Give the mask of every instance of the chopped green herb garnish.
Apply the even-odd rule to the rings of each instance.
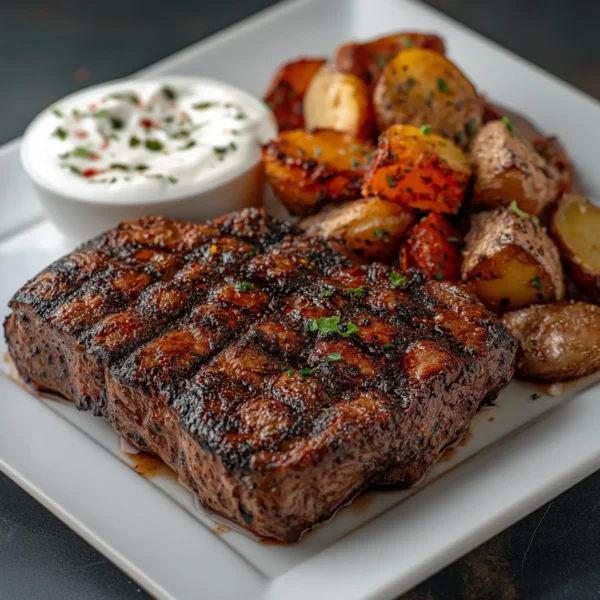
[[[77,167],[73,165],[65,164],[64,164],[60,167],[67,168],[73,173],[77,175],[82,176],[82,174],[81,170]]]
[[[432,129],[431,125],[427,124],[426,124],[422,126],[421,126],[420,130],[422,134],[430,134],[432,133]]]
[[[124,171],[128,171],[130,170],[130,166],[126,164],[122,163],[111,163],[109,166],[110,169],[115,169]]]
[[[238,292],[246,292],[254,288],[254,284],[250,282],[246,281],[237,281],[235,285],[235,290]]]
[[[541,396],[542,395],[538,393],[534,393],[530,396],[531,400],[535,400],[534,401],[540,398]]]
[[[375,54],[374,53],[373,58],[378,67],[382,69],[386,66],[386,61],[385,57],[379,54]]]
[[[520,209],[516,201],[513,200],[510,204],[510,208],[521,218],[529,218],[529,214]]]
[[[389,231],[385,229],[378,229],[373,232],[374,237],[379,240],[380,240],[384,243],[389,243]]]
[[[351,322],[347,323],[345,331],[340,330],[339,326],[340,316],[333,316],[331,317],[322,317],[316,320],[310,320],[304,330],[308,332],[313,332],[317,331],[325,335],[331,333],[335,333],[343,337],[348,337],[358,331],[358,327]]]
[[[507,130],[514,134],[515,130],[515,129],[511,122],[511,121],[507,116],[503,116],[501,120]]]
[[[343,361],[343,357],[340,352],[335,352],[329,354],[321,359],[322,361],[333,362]]]
[[[543,284],[542,286],[542,282],[539,276],[534,276],[530,281],[531,284],[538,290],[542,290]]]
[[[242,120],[247,118],[247,116],[246,114],[242,112],[238,112],[235,116],[234,119],[237,120]]]
[[[286,372],[287,375],[291,377],[292,376],[294,375],[295,371],[294,369],[288,369]]]
[[[233,151],[237,150],[237,144],[233,142],[230,142],[229,144],[229,148]]]
[[[148,150],[153,151],[161,151],[164,147],[163,143],[158,140],[154,139],[146,139],[144,143],[145,146]]]
[[[410,48],[415,46],[414,41],[409,37],[404,37],[403,40],[403,46],[406,48]]]
[[[212,107],[216,105],[218,103],[214,102],[201,102],[192,106],[193,109],[198,110],[204,110]]]
[[[57,108],[52,109],[52,111],[55,116],[59,118],[61,118],[65,115]]]
[[[390,281],[393,288],[404,287],[407,285],[408,281],[406,277],[394,271],[390,272]]]
[[[137,105],[139,102],[139,97],[134,93],[125,92],[123,93],[118,93],[110,94],[109,97],[118,100],[124,100],[129,102],[132,104]]]
[[[71,153],[69,152],[64,152],[66,153],[59,154],[58,157],[59,159],[64,160],[70,157]]]
[[[355,157],[351,157],[350,159],[351,167],[354,168],[358,168],[360,165],[360,161]]]
[[[396,187],[397,184],[396,181],[392,175],[388,174],[386,177],[386,179],[388,186],[392,188]]]
[[[334,295],[334,291],[329,289],[322,289],[320,293],[322,297],[327,298],[329,298],[333,296]]]
[[[77,147],[72,151],[73,156],[74,156],[78,158],[89,159],[92,155],[93,157],[94,153],[87,149],[83,147]]]
[[[448,238],[447,236],[447,241],[451,243],[455,243],[459,242],[459,238],[455,236],[449,236]]]
[[[115,129],[119,130],[123,128],[124,124],[123,120],[117,117],[110,117],[111,125],[112,126],[114,130]]]
[[[176,177],[172,176],[168,176],[167,179],[169,182],[173,184],[178,182],[178,179]]]
[[[227,146],[223,147],[213,147],[213,152],[218,155],[221,156],[227,153],[230,148]]]
[[[177,95],[174,89],[169,86],[164,86],[161,90],[162,95],[167,99],[172,101],[176,99]]]
[[[64,129],[60,127],[57,127],[54,131],[52,135],[64,141],[68,136],[68,132]]]
[[[150,167],[149,166],[144,164],[140,164],[135,166],[135,170],[142,171],[146,170]]]
[[[95,118],[103,118],[108,117],[109,113],[107,109],[102,109],[92,114],[91,116]],[[78,110],[78,115],[79,117],[84,116]]]
[[[250,257],[258,255],[260,252],[261,251],[257,248],[253,248],[245,253],[246,256]]]
[[[386,349],[392,349],[394,348],[394,344],[393,343],[390,343],[383,345],[383,348]]]
[[[356,297],[358,297],[365,294],[366,290],[363,286],[361,286],[357,288],[348,288],[346,291],[350,294]]]
[[[195,146],[196,144],[197,143],[193,140],[189,140],[185,145],[177,149],[180,150],[180,151],[189,149]]]
[[[309,376],[313,375],[316,370],[316,368],[311,368],[313,369],[307,368],[306,369],[302,369],[298,372],[303,376]]]
[[[440,271],[439,271],[435,273],[433,277],[437,280],[440,281],[444,279],[444,273]]]
[[[141,142],[139,138],[137,136],[133,135],[130,138],[129,142],[129,146],[131,147],[135,147],[139,145]]]
[[[437,89],[441,92],[443,93],[448,91],[448,86],[447,82],[444,78],[438,77],[436,80]]]
[[[466,123],[465,128],[466,134],[471,137],[475,135],[477,132],[478,127],[477,125],[477,121],[473,118],[472,118]]]
[[[463,132],[459,131],[455,133],[454,139],[457,144],[463,143],[462,142],[464,137]]]

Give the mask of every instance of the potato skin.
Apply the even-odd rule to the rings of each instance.
[[[383,130],[395,124],[404,124],[418,126],[431,125],[433,132],[450,139],[463,148],[468,148],[472,137],[481,126],[483,113],[483,101],[472,84],[452,62],[442,55],[431,50],[416,48],[401,51],[387,64],[374,90],[373,99],[376,122],[379,129]]]
[[[438,135],[424,133],[418,128],[406,125],[393,125],[379,136],[377,151],[370,167],[364,178],[363,196],[374,194],[384,199],[404,204],[413,208],[451,214],[457,213],[461,206],[471,174],[469,162],[461,150],[450,141]]]
[[[582,302],[573,302],[531,306],[505,315],[501,320],[521,345],[516,364],[516,376],[528,380],[554,382],[569,380],[585,376],[600,369],[600,307]]]
[[[354,75],[337,72],[328,65],[324,65],[313,77],[306,91],[304,98],[304,127],[309,130],[322,129],[330,129],[347,133],[358,139],[372,140],[375,133],[374,116],[371,98],[365,83]]]
[[[303,130],[295,130],[281,133],[263,147],[263,161],[266,177],[276,195],[292,214],[303,216],[315,213],[328,204],[339,204],[360,197],[360,189],[363,175],[369,163],[374,149],[371,145],[362,143],[343,133],[326,130],[310,133]]]
[[[461,260],[460,250],[462,239],[458,231],[439,213],[430,213],[411,229],[408,236],[401,249],[400,260],[401,268],[405,271],[411,268],[417,269],[424,273],[430,278],[439,280],[456,281],[460,278]]]
[[[370,262],[376,260],[384,262],[390,261],[396,256],[400,243],[416,219],[413,211],[396,203],[386,202],[374,196],[350,202],[339,207],[334,207],[302,220],[298,225],[310,235],[339,240],[348,254],[359,262]]]
[[[600,247],[597,242],[600,234],[600,207],[577,195],[565,194],[558,202],[550,219],[550,232],[560,251],[567,271],[580,290],[596,303],[600,303]]]
[[[529,214],[540,215],[546,207],[557,199],[562,186],[559,174],[518,132],[509,121],[505,122],[500,120],[490,122],[484,125],[474,138],[471,150],[471,156],[474,174],[473,194],[470,206],[474,210],[495,208],[516,201],[520,208]]]
[[[430,49],[441,54],[445,54],[445,48],[443,40],[435,35],[410,32],[400,32],[365,42],[351,42],[338,47],[335,56],[335,65],[337,70],[344,73],[351,74],[361,79],[367,86],[371,94],[386,64],[403,49],[414,47]]]
[[[280,131],[304,128],[303,101],[305,93],[312,79],[328,60],[324,58],[302,58],[283,64],[278,70],[271,81],[264,95],[264,100],[274,113]]]
[[[519,215],[510,207],[501,207],[495,210],[471,215],[471,228],[465,237],[465,247],[463,251],[462,279],[488,308],[497,312],[520,309],[531,304],[557,301],[564,298],[565,291],[563,271],[558,250],[546,231],[535,218]]]

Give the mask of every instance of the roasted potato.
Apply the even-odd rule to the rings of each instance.
[[[558,140],[556,136],[538,138],[533,141],[533,145],[535,149],[559,175],[559,196],[566,193],[570,193],[573,189],[575,178],[574,168],[565,150]]]
[[[582,302],[572,302],[532,306],[505,315],[502,320],[511,333],[521,344],[516,366],[516,376],[528,380],[555,382],[578,378],[592,373],[600,369],[600,307]]]
[[[569,274],[581,290],[594,301],[600,303],[600,207],[579,196],[567,194],[560,199],[550,219],[550,234],[558,246]]]
[[[471,156],[474,174],[473,194],[470,206],[474,209],[491,209],[516,201],[521,209],[531,214],[540,215],[546,207],[557,199],[562,185],[558,171],[548,163],[534,147],[520,135],[507,117],[502,120],[493,121],[484,125],[474,138],[471,150]]]
[[[375,88],[373,98],[377,126],[381,131],[394,124],[404,124],[417,126],[430,125],[435,133],[451,139],[461,147],[466,148],[481,125],[483,112],[483,102],[470,82],[455,65],[442,55],[431,50],[415,48],[400,51],[386,66]]]
[[[443,40],[436,35],[407,32],[400,32],[363,43],[353,42],[338,46],[335,57],[335,66],[338,71],[356,76],[362,80],[368,87],[371,94],[386,64],[403,49],[415,47],[426,48],[444,55],[445,49]]]
[[[374,119],[371,98],[365,83],[354,75],[337,72],[329,66],[325,65],[315,75],[307,88],[304,100],[304,120],[305,128],[309,130],[320,129],[329,129],[345,132],[359,139],[372,139],[374,135]]]
[[[460,277],[461,259],[460,247],[462,240],[459,232],[447,221],[445,217],[437,213],[430,213],[411,229],[408,236],[401,249],[400,262],[402,269],[416,268],[431,278],[439,280],[457,281]]]
[[[361,262],[368,262],[376,260],[387,262],[396,256],[400,243],[416,220],[413,211],[396,203],[386,202],[374,196],[350,202],[342,206],[323,211],[300,222],[299,226],[311,235],[340,240],[350,256]]]
[[[304,216],[315,213],[328,204],[340,203],[360,197],[361,181],[374,149],[371,144],[362,144],[349,135],[334,131],[326,130],[310,133],[303,130],[283,132],[263,147],[263,161],[266,177],[276,195],[292,214]]]
[[[280,131],[304,128],[303,103],[304,95],[313,77],[327,61],[325,58],[302,58],[282,65],[271,81],[264,96],[264,100],[273,112]]]
[[[522,308],[534,304],[562,300],[565,292],[563,271],[558,250],[552,240],[536,218],[524,213],[514,204],[510,207],[501,207],[495,210],[476,214],[471,217],[471,228],[466,236],[463,254],[462,278],[488,308],[501,313]]]
[[[459,211],[471,174],[469,162],[461,150],[450,141],[440,136],[428,132],[428,128],[424,127],[420,129],[409,125],[394,125],[379,136],[378,148],[370,168],[364,177],[363,196],[376,195],[384,199],[401,203],[413,208],[453,214]]]

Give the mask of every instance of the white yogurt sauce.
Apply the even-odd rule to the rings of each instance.
[[[277,133],[273,118],[267,107],[251,96],[220,82],[198,78],[171,77],[163,80],[124,80],[94,87],[72,95],[50,107],[38,116],[28,129],[22,154],[28,170],[45,185],[78,198],[111,202],[159,199],[184,195],[200,188],[209,188],[246,170],[261,159],[260,146]]]

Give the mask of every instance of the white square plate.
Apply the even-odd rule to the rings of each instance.
[[[568,387],[560,398],[545,396],[534,402],[529,398],[535,390],[514,382],[503,392],[495,408],[483,410],[475,419],[469,443],[452,451],[450,458],[439,463],[417,489],[371,493],[343,510],[328,524],[294,545],[266,545],[218,527],[196,511],[191,495],[168,476],[141,477],[133,471],[130,457],[120,452],[118,439],[106,422],[59,402],[36,399],[9,380],[7,363],[0,370],[0,468],[156,597],[183,600],[195,598],[297,599],[316,598],[393,598],[597,469],[600,461],[600,387],[591,389],[591,380]],[[219,77],[259,95],[280,62],[298,55],[330,55],[341,41],[376,36],[392,30],[409,29],[438,32],[446,39],[451,56],[478,86],[494,100],[532,116],[545,130],[557,133],[570,151],[588,191],[600,196],[600,170],[596,169],[593,143],[600,138],[600,107],[597,102],[434,11],[409,0],[298,0],[277,5],[144,71],[141,75],[186,74]],[[0,314],[7,314],[6,304],[15,289],[53,260],[70,249],[43,216],[18,162],[18,140],[0,151]]]

